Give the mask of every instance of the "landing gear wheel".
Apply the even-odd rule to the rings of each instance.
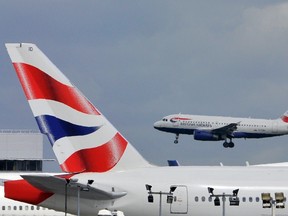
[[[225,141],[223,144],[224,149],[225,148],[228,148],[229,147],[229,143]]]
[[[176,135],[175,139],[174,144],[178,144],[179,134],[176,134]]]
[[[234,143],[232,142],[229,143],[229,148],[233,148],[234,147]]]

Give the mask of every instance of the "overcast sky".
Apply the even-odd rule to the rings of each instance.
[[[46,1],[10,0],[1,2],[0,7],[1,20],[0,51],[0,94],[1,98],[0,129],[34,129],[38,128],[21,88],[4,45],[7,42],[34,42],[124,135],[149,162],[159,165],[166,165],[166,159],[177,159],[182,165],[217,165],[222,162],[226,165],[244,165],[246,160],[252,164],[288,161],[288,136],[255,140],[235,139],[235,149],[223,149],[222,141],[216,142],[195,141],[192,136],[180,136],[179,145],[174,145],[174,135],[157,131],[153,127],[153,123],[168,114],[180,113],[211,115],[223,115],[239,117],[278,118],[288,109],[288,1],[266,0],[218,1],[178,1],[174,0],[152,1],[100,1],[52,0]],[[45,157],[54,157],[47,143]]]

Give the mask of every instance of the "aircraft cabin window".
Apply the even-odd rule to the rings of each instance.
[[[251,197],[249,197],[249,202],[253,202],[253,198]]]
[[[40,210],[40,207],[38,206],[35,208],[38,210]]]
[[[19,206],[19,210],[21,210],[22,212],[23,207],[21,206]]]
[[[28,210],[28,206],[25,206],[25,210]]]
[[[8,206],[8,210],[10,211],[11,210],[11,206]]]
[[[13,209],[16,210],[17,210],[17,206],[14,206]]]
[[[257,197],[255,198],[256,202],[259,202],[261,200],[259,199],[261,198]]]
[[[205,197],[203,195],[201,198],[202,202],[205,202]]]
[[[212,202],[212,197],[209,197],[208,200],[210,202]]]
[[[2,210],[5,210],[5,206],[2,206]]]
[[[34,206],[31,206],[31,210],[34,210]]]
[[[195,197],[195,202],[198,202],[199,200],[198,196]]]
[[[246,202],[246,197],[243,197],[242,200],[244,202]]]

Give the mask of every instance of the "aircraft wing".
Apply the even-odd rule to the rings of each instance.
[[[239,122],[237,123],[231,123],[222,127],[214,129],[211,132],[214,134],[223,135],[232,136],[232,134],[237,128],[237,126],[241,123]]]
[[[65,194],[66,183],[67,185],[67,196],[73,196],[77,197],[78,193],[78,187],[82,188],[81,193],[82,198],[98,200],[105,200],[118,198],[126,195],[127,192],[119,190],[116,188],[111,186],[111,187],[104,185],[98,185],[94,183],[93,186],[81,183],[75,182],[68,184],[65,178],[55,176],[47,175],[21,175],[21,177],[33,186],[43,191],[58,194]]]

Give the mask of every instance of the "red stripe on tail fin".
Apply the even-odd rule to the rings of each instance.
[[[87,149],[83,149],[76,152],[69,157],[61,166],[62,170],[72,172],[78,172],[81,170],[88,172],[104,172],[108,171],[114,167],[118,162],[121,158],[124,153],[128,143],[121,135],[122,134],[117,133],[110,141],[98,147]]]
[[[79,92],[79,90],[74,87],[69,86],[65,85],[54,79],[39,69],[33,66],[23,63],[13,63],[14,66],[22,86],[26,96],[28,100],[37,99],[47,99],[56,101],[64,104],[72,108],[84,113],[89,114],[99,115],[100,114],[98,110]]]
[[[286,111],[281,118],[283,122],[288,123],[288,111]]]
[[[287,123],[288,123],[288,116],[282,116],[281,120],[282,118],[282,122],[283,121]]]

